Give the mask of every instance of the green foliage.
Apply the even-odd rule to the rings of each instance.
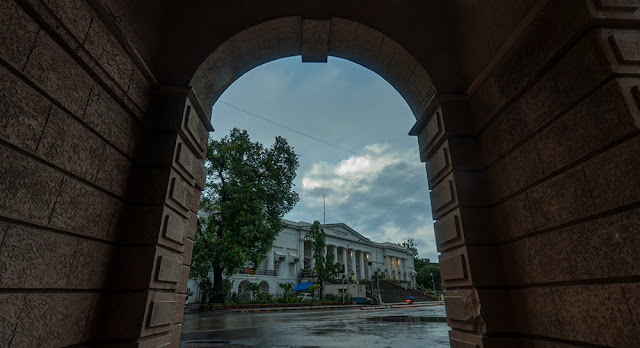
[[[272,246],[278,233],[283,229],[281,218],[294,207],[299,200],[298,194],[293,191],[293,182],[299,165],[297,156],[284,138],[276,137],[274,144],[269,148],[264,148],[262,144],[251,141],[247,132],[234,128],[229,135],[219,140],[211,140],[208,145],[205,164],[207,173],[205,189],[201,197],[200,208],[199,228],[194,244],[194,252],[192,265],[198,273],[213,269],[215,290],[219,293],[223,292],[221,279],[223,271],[232,275],[241,267],[248,263],[256,267]]]
[[[412,238],[410,239],[409,239],[405,242],[402,243],[403,248],[404,247],[411,252],[415,259],[418,255],[417,245],[414,243],[414,239]]]
[[[436,291],[442,291],[440,271],[439,270],[439,263],[428,263],[423,260],[420,262],[415,262],[421,259],[415,259],[414,261],[415,265],[417,273],[416,282],[419,286],[423,286],[425,288],[433,290],[433,283],[435,282]],[[431,275],[433,272],[433,282]]]
[[[289,283],[280,283],[279,286],[281,288],[284,290],[284,298],[287,299],[288,299],[291,292],[293,288],[293,284]]]
[[[337,295],[333,294],[329,294],[325,296],[325,300],[330,301],[337,301],[341,299],[341,297]]]
[[[367,280],[363,278],[363,280],[362,278],[359,282],[359,284],[367,284]]]
[[[258,283],[250,282],[248,282],[246,286],[247,290],[251,292],[252,293],[252,297],[254,300],[257,296],[260,290],[260,287]]]
[[[314,268],[317,277],[317,281],[320,287],[320,297],[322,300],[322,294],[324,282],[337,275],[340,271],[340,264],[336,262],[335,257],[332,253],[328,253],[325,259],[324,255],[326,250],[326,235],[324,231],[320,226],[319,221],[315,220],[304,238],[305,240],[310,242],[314,260],[315,260]]]
[[[319,284],[314,284],[307,287],[307,291],[308,291],[311,293],[313,298],[315,299],[315,293],[321,289],[323,287]]]

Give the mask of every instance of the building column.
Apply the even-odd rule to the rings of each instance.
[[[333,247],[334,261],[335,262],[339,262],[338,255],[338,250],[336,245],[331,246]]]
[[[273,248],[271,248],[268,253],[267,256],[267,262],[266,269],[269,270],[274,270],[274,252]]]
[[[310,264],[311,269],[314,269],[315,265],[315,261],[313,248],[310,245]]]
[[[360,257],[359,261],[360,266],[359,275],[358,281],[365,278],[365,273],[364,267],[365,269],[364,260],[364,252],[362,251],[360,251]]]
[[[304,267],[304,241],[302,238],[302,232],[300,232],[299,243],[299,247],[298,251],[299,261],[297,267],[296,274],[296,278],[300,273],[301,271]]]
[[[343,247],[343,253],[342,257],[344,268],[344,273],[343,273],[345,276],[348,275],[348,265],[347,252],[347,248],[345,247]]]
[[[354,273],[353,278],[355,280],[357,276],[356,270],[356,251],[353,249],[352,248],[351,255],[351,260],[352,266],[351,270]]]
[[[392,279],[392,275],[391,270],[392,265],[391,256],[385,256],[386,274],[387,272],[387,280]]]
[[[371,280],[371,273],[373,266],[373,262],[372,257],[370,252],[365,252],[365,257],[366,255],[365,262],[365,276],[367,280]],[[369,267],[369,262],[372,262],[372,265],[370,266]]]

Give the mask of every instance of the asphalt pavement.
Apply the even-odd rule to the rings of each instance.
[[[389,347],[397,348],[406,347],[449,347],[448,326],[444,320],[445,314],[443,305],[417,307],[399,306],[393,308],[362,310],[356,306],[350,309],[339,309],[279,311],[248,313],[227,311],[223,312],[188,313],[184,314],[181,346],[185,348],[206,347]]]

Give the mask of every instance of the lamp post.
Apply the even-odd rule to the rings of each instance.
[[[371,277],[371,289],[372,301],[374,298],[374,290],[373,281],[373,277]],[[372,271],[372,261],[369,261],[368,263],[370,270],[369,274],[371,275]]]
[[[436,294],[436,290],[435,285],[434,277],[433,273],[430,273],[432,279],[433,291],[434,295]]]
[[[344,289],[345,291],[344,285],[344,281],[345,275],[343,271],[342,278],[342,280],[343,290],[341,298],[342,296],[342,303],[344,306]]]

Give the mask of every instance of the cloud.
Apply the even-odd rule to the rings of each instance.
[[[412,237],[416,241],[421,256],[437,260],[424,164],[420,163],[415,139],[406,135],[415,120],[410,108],[394,88],[374,73],[358,65],[342,59],[330,57],[328,64],[302,64],[299,57],[291,57],[264,64],[250,71],[235,82],[224,92],[221,100],[329,143],[359,153],[358,155],[350,154],[221,104],[214,107],[212,121],[215,130],[214,137],[223,137],[233,126],[248,130],[253,141],[259,141],[269,147],[275,136],[284,136],[300,156],[300,165],[295,184],[301,200],[284,218],[296,221],[322,221],[326,210],[326,222],[343,222],[374,241],[400,243]]]
[[[374,241],[400,243],[410,238],[415,239],[422,256],[437,261],[430,209],[427,198],[426,178],[422,174],[425,168],[414,160],[414,149],[404,149],[390,146],[386,144],[368,144],[362,148],[359,155],[352,155],[342,160],[332,163],[323,161],[312,164],[310,169],[300,173],[302,185],[301,200],[293,216],[309,222],[317,219],[321,221],[326,209],[327,222],[343,222]]]

